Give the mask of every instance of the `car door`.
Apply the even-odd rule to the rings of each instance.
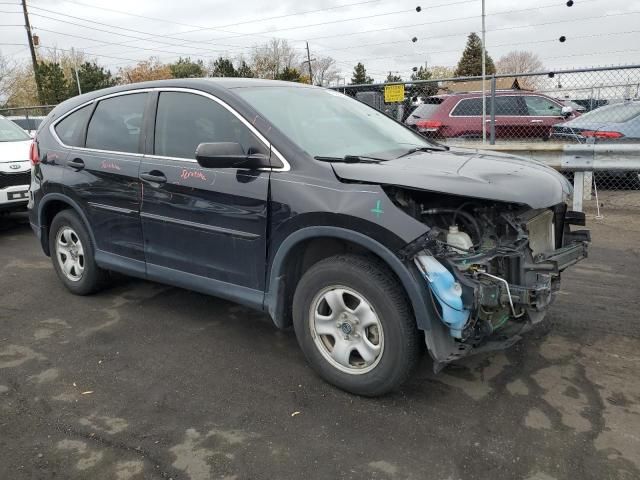
[[[526,105],[528,118],[530,127],[530,135],[527,136],[547,138],[553,125],[567,120],[562,113],[562,105],[548,98],[538,95],[525,95],[523,98]]]
[[[497,95],[495,98],[495,124],[496,138],[503,139],[520,138],[529,136],[530,126],[527,116],[526,107],[520,95]],[[491,104],[489,101],[487,117],[491,119]]]
[[[267,223],[267,201],[269,185],[269,171],[246,170],[233,168],[201,168],[195,159],[195,150],[200,143],[219,142],[238,142],[246,152],[269,154],[269,147],[254,135],[249,124],[218,99],[204,92],[175,90],[158,92],[153,135],[147,144],[147,153],[141,162],[140,177],[143,181],[143,198],[141,212],[148,277],[185,287],[232,298],[249,296],[258,301],[264,288]]]
[[[68,194],[82,206],[87,216],[96,241],[96,248],[102,252],[138,262],[129,265],[144,272],[144,253],[142,241],[142,230],[139,213],[141,187],[138,175],[143,140],[141,130],[144,112],[150,95],[145,92],[121,94],[103,99],[84,107],[77,112],[89,118],[86,130],[82,128],[78,147],[70,147],[65,162],[64,181]],[[64,132],[64,119],[55,129]],[[72,121],[72,114],[68,118]]]

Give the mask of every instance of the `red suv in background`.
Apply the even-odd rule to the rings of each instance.
[[[538,93],[518,91],[496,91],[495,118],[495,136],[500,139],[521,138],[549,138],[551,126],[573,118],[579,114],[555,99]],[[426,98],[423,104],[418,105],[405,120],[406,124],[426,136],[437,138],[482,138],[482,92],[438,95]],[[486,99],[487,111],[487,136],[490,131],[491,98],[488,94]]]

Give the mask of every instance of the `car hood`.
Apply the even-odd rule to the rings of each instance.
[[[31,140],[25,140],[23,141],[14,141],[0,142],[0,163],[23,161],[29,161],[29,153]]]
[[[333,163],[332,165],[338,178],[342,180],[400,186],[461,196],[515,203],[525,204],[533,208],[544,208],[565,201],[571,192],[571,185],[562,175],[544,164],[519,157],[493,152],[481,152],[469,149],[452,149],[448,151],[429,151],[379,163]]]

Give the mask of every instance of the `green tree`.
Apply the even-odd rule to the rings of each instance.
[[[369,84],[373,83],[373,79],[367,75],[366,70],[364,66],[361,62],[358,62],[354,69],[350,83],[350,84],[354,85],[363,84]]]
[[[181,56],[178,61],[169,65],[171,73],[174,78],[188,78],[203,77],[205,72],[204,65],[202,60],[192,61],[190,57],[183,58]]]
[[[386,78],[385,83],[400,82],[402,82],[402,80],[401,76],[392,74],[392,72],[389,72],[388,76]]]
[[[254,77],[254,73],[250,66],[243,60],[242,59],[239,66],[236,70],[236,75],[237,77],[246,78],[252,78]]]
[[[211,75],[215,77],[237,77],[238,73],[235,68],[232,61],[228,58],[223,57],[219,57],[214,63],[211,71]]]
[[[465,48],[454,73],[455,76],[477,76],[482,75],[482,52],[483,48],[481,38],[473,31],[468,37],[467,43]],[[490,75],[496,72],[496,69],[494,63],[489,54],[485,52],[486,58],[486,74]]]
[[[96,62],[84,62],[78,69],[78,76],[82,93],[86,93],[97,90],[110,87],[116,85],[117,79],[112,77],[111,72],[98,65]],[[78,94],[77,82],[74,71],[74,78],[68,79],[69,89],[69,93],[72,97]]]
[[[301,77],[300,72],[295,68],[289,67],[285,67],[280,74],[277,75],[276,79],[281,80],[293,82],[301,82]]]
[[[410,78],[412,81],[421,80],[430,80],[432,75],[430,71],[426,68],[422,66],[420,66],[417,70],[412,73]]]
[[[57,104],[69,98],[69,84],[59,63],[49,62],[43,62],[38,64],[38,72],[42,88],[42,100],[47,104]]]

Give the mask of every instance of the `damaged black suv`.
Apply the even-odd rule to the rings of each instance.
[[[521,333],[542,320],[559,287],[561,271],[587,256],[588,230],[571,230],[570,225],[584,225],[584,215],[566,210],[571,187],[562,175],[543,165],[514,157],[445,147],[429,141],[381,113],[338,92],[305,85],[253,79],[187,79],[127,85],[75,97],[56,107],[40,126],[32,153],[30,222],[61,281],[75,294],[91,294],[106,284],[114,271],[215,295],[267,312],[280,329],[293,325],[299,343],[311,366],[326,380],[349,392],[376,396],[398,387],[408,376],[426,346],[437,370],[450,361],[478,351],[508,347]]]

